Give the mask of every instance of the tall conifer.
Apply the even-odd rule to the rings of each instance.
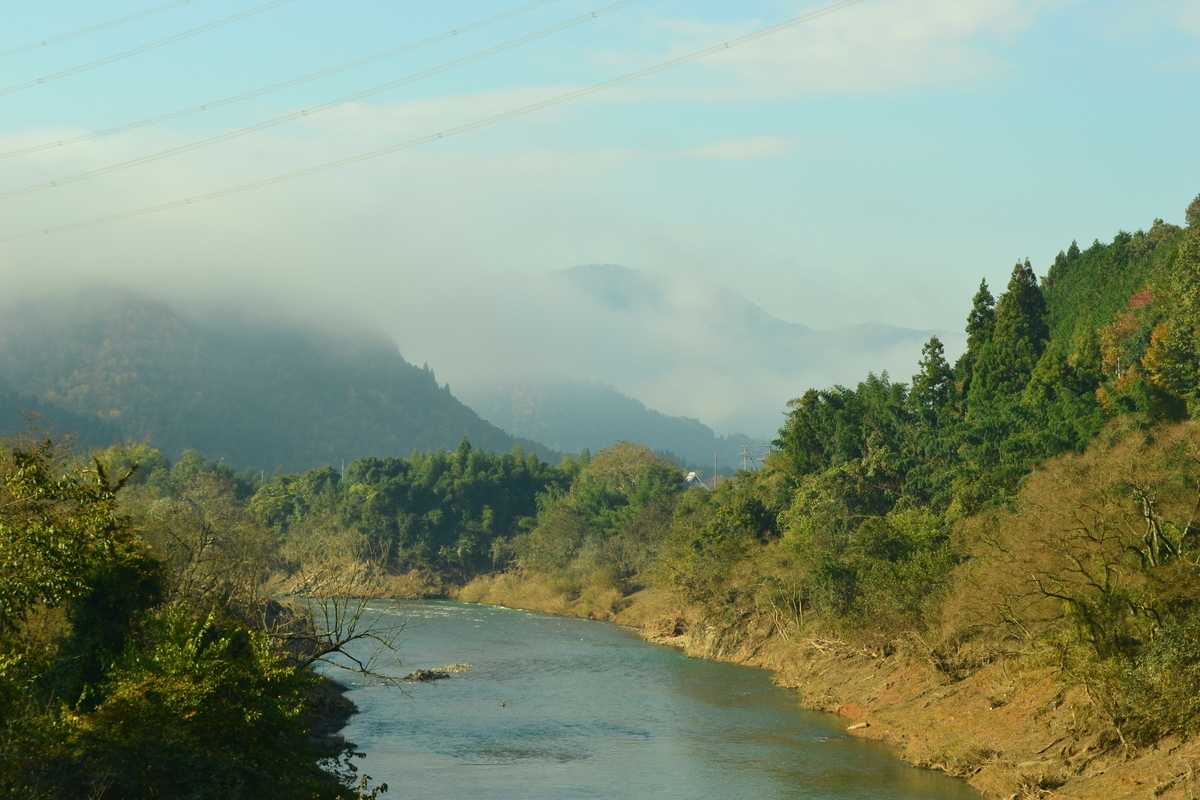
[[[913,377],[909,400],[912,406],[923,412],[936,412],[951,402],[954,383],[954,374],[944,356],[944,347],[939,338],[935,336],[923,347],[919,373]]]
[[[968,394],[973,377],[975,365],[984,346],[991,340],[995,321],[994,307],[995,301],[989,290],[986,279],[983,279],[973,301],[972,308],[968,317],[966,331],[968,335],[966,351],[957,363],[955,369],[958,378],[960,395],[965,398]]]
[[[976,404],[979,400],[988,401],[1004,395],[1011,396],[1020,394],[1028,383],[1031,375],[1045,349],[1049,336],[1045,301],[1030,263],[1028,259],[1015,265],[1006,291],[996,305],[991,346],[981,351],[969,404]]]

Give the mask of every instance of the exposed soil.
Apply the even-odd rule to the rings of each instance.
[[[881,740],[899,748],[905,761],[963,778],[992,799],[1055,798],[1082,800],[1125,798],[1200,799],[1200,742],[1168,739],[1151,748],[1127,747],[1112,729],[1097,721],[1085,690],[1066,687],[1056,667],[1036,664],[1018,656],[994,662],[956,680],[938,669],[916,640],[880,650],[777,630],[769,618],[747,615],[730,626],[698,620],[695,610],[678,607],[667,593],[648,590],[623,598],[615,591],[571,598],[547,585],[507,574],[479,578],[459,592],[459,599],[557,614],[615,621],[635,629],[648,640],[680,647],[691,657],[734,662],[773,670],[779,684],[798,689],[804,706],[842,715],[852,735]]]

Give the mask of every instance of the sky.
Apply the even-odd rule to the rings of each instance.
[[[52,187],[0,199],[0,292],[103,278],[179,304],[241,303],[257,311],[378,325],[418,365],[436,351],[438,378],[468,380],[470,365],[436,346],[449,325],[461,340],[497,336],[497,315],[455,314],[488,298],[489,287],[583,264],[612,263],[733,290],[780,319],[825,329],[872,321],[913,328],[959,330],[981,277],[1000,289],[1017,258],[1044,272],[1058,251],[1164,220],[1177,223],[1200,188],[1200,0],[862,0],[764,37],[624,84],[439,140],[435,134],[602,83],[825,7],[786,0],[543,2],[503,20],[477,24],[523,7],[522,0],[285,0],[0,1],[0,195],[56,182]],[[194,198],[431,136],[431,142],[293,180],[130,218],[27,238],[9,237]],[[12,151],[73,139],[246,93],[430,38],[437,40],[363,66],[176,119],[16,155]],[[75,176],[224,135],[226,140],[80,181]],[[537,319],[544,298],[500,299],[511,315]],[[94,67],[82,67],[206,26],[208,30]],[[403,85],[325,106],[389,82]],[[55,38],[113,22],[121,23],[59,41]]]

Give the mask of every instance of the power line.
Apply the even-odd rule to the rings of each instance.
[[[613,79],[559,95],[555,97],[432,134],[350,157],[226,189],[179,200],[68,224],[0,237],[0,243],[66,231],[126,219],[208,201],[289,181],[369,160],[486,127],[630,82],[767,36],[839,11],[864,0],[841,0],[832,4],[762,29]]]
[[[402,54],[482,28],[561,1],[559,0],[538,0],[521,7],[411,43],[297,78],[186,109],[94,132],[0,153],[0,159],[41,151],[153,125],[221,107],[289,88]]]
[[[87,35],[138,20],[197,1],[198,0],[175,0],[175,1],[117,19],[95,25],[21,46],[0,51],[0,58],[4,58]]]
[[[294,0],[274,0],[257,7],[160,40],[55,73],[22,83],[0,88],[0,96],[6,95],[84,72],[91,69],[109,64],[196,36],[245,19],[288,3]]]
[[[464,57],[315,106],[286,114],[256,124],[120,163],[62,178],[0,193],[1,200],[49,189],[97,177],[206,147],[316,114],[465,65],[607,15],[637,3],[642,0],[621,0],[616,3]]]

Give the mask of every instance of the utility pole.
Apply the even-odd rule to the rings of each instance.
[[[769,444],[760,450],[760,460],[764,463],[773,451],[773,446]]]
[[[713,485],[713,490],[717,489],[717,462],[718,454],[714,452],[714,462]]]

